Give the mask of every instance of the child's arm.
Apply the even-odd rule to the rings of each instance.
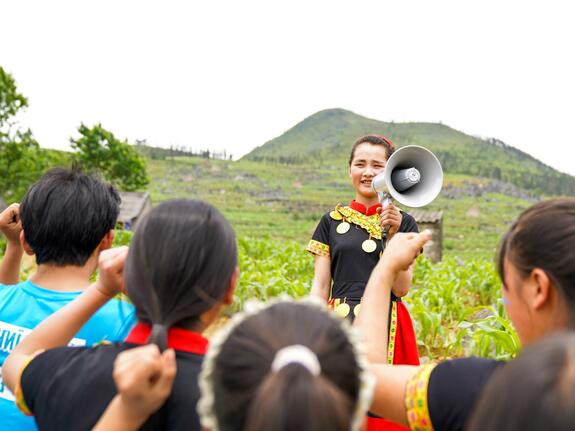
[[[161,353],[156,345],[147,345],[125,351],[119,354],[114,364],[113,376],[118,392],[109,405],[92,431],[129,431],[136,430],[156,411],[162,406],[170,394],[176,373],[176,366],[175,353],[173,349],[169,349]]]
[[[425,231],[419,234],[413,233],[398,233],[388,243],[385,251],[373,271],[368,281],[362,300],[361,312],[355,320],[354,324],[362,333],[366,347],[368,358],[372,363],[385,363],[387,359],[387,337],[382,335],[388,333],[390,300],[392,289],[397,279],[398,274],[407,272],[420,252],[422,246],[429,240],[431,235],[430,231]]]
[[[412,279],[413,275],[413,270],[414,264],[412,264],[407,270],[401,271],[397,274],[395,282],[392,288],[392,292],[399,298],[404,297],[408,293],[411,286]]]
[[[31,332],[10,354],[7,358],[2,369],[3,380],[14,393],[23,366],[31,355],[38,351],[67,345],[74,336],[98,309],[117,294],[123,288],[123,272],[124,264],[127,253],[127,247],[116,248],[101,253],[99,262],[100,274],[99,280],[74,300],[46,319]]]
[[[398,274],[408,269],[419,253],[424,243],[428,241],[431,235],[428,230],[418,234],[413,233],[397,234],[389,241],[385,252],[373,271],[369,279],[363,296],[361,312],[353,323],[362,333],[368,360],[373,364],[372,371],[375,375],[377,380],[375,396],[370,411],[401,424],[407,424],[405,400],[405,390],[408,380],[418,371],[419,367],[413,366],[386,366],[388,341],[387,339],[391,290]]]
[[[7,237],[7,246],[6,251],[0,265],[0,284],[5,284],[9,285],[18,283],[19,279],[20,265],[23,254],[23,249],[20,242],[20,233],[22,229],[19,213],[19,204],[15,203],[10,206],[0,213],[0,231]]]
[[[400,228],[403,220],[403,216],[399,210],[392,204],[384,208],[378,208],[377,211],[380,217],[380,222],[382,229],[387,225],[389,229],[388,234],[388,241],[390,241]],[[413,274],[413,264],[408,269],[401,271],[397,274],[391,291],[398,297],[402,297],[408,294],[410,288]]]

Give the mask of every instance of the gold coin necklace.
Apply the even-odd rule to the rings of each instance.
[[[362,248],[366,253],[370,253],[374,252],[377,248],[377,243],[373,240],[371,238],[371,234],[370,237],[366,240],[362,242]]]
[[[330,212],[330,217],[335,220],[342,220],[343,218],[343,216],[336,210],[334,210]]]
[[[349,315],[350,311],[351,310],[349,305],[348,304],[344,302],[337,305],[337,307],[335,309],[336,314],[340,317],[343,318],[347,317]]]
[[[342,234],[344,234],[348,232],[350,228],[350,224],[346,221],[342,221],[337,227],[336,229],[337,233]]]

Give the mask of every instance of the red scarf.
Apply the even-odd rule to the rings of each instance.
[[[178,327],[171,327],[168,331],[168,337],[167,346],[173,349],[199,355],[205,355],[208,345],[208,340],[198,333]],[[125,340],[125,342],[135,344],[145,344],[147,343],[152,330],[151,325],[140,322],[134,326]]]

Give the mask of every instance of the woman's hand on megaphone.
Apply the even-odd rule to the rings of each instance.
[[[379,262],[379,264],[387,268],[396,274],[400,271],[406,271],[409,267],[420,254],[424,244],[432,238],[432,232],[427,229],[420,233],[400,233],[393,238],[387,245],[385,250]]]
[[[383,230],[385,230],[388,226],[388,240],[392,238],[399,229],[402,221],[402,215],[398,208],[391,204],[386,207],[378,208],[377,211],[380,217],[380,223]]]

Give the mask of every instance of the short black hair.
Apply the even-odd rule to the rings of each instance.
[[[29,188],[21,203],[20,212],[25,239],[35,253],[37,265],[48,263],[60,266],[72,265],[83,266],[109,230],[115,227],[119,213],[120,196],[113,186],[92,175],[85,174],[77,169],[68,170],[57,168],[47,172]]]

